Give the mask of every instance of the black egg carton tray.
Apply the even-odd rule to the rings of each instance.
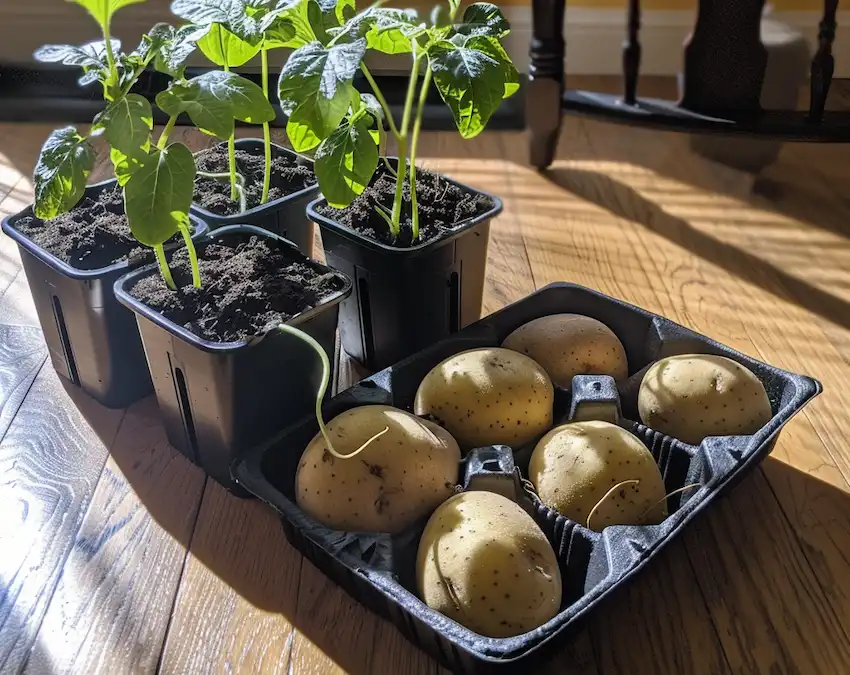
[[[566,283],[555,283],[471,325],[452,336],[364,380],[331,399],[323,408],[326,420],[359,405],[384,404],[411,411],[416,390],[425,374],[443,359],[466,349],[499,345],[510,332],[535,318],[556,313],[575,313],[592,317],[608,325],[623,343],[628,358],[630,378],[618,389],[610,377],[577,376],[570,391],[555,388],[555,424],[589,416],[617,423],[636,435],[648,447],[660,468],[668,494],[686,486],[696,486],[668,496],[669,517],[661,524],[648,526],[611,526],[598,533],[551,510],[522,489],[520,481],[534,445],[512,449],[497,445],[474,450],[463,459],[460,473],[465,489],[488,489],[514,497],[534,518],[551,543],[560,563],[564,593],[559,613],[547,623],[527,633],[511,638],[485,638],[427,607],[416,595],[415,562],[418,543],[427,518],[399,535],[336,531],[323,526],[295,505],[295,472],[302,452],[319,429],[312,416],[289,428],[269,443],[248,452],[232,467],[237,482],[279,511],[286,536],[295,547],[356,600],[392,622],[414,644],[454,671],[465,673],[532,671],[583,627],[590,613],[609,595],[628,582],[695,517],[769,454],[782,426],[822,389],[818,381],[765,364],[664,318],[589,289]],[[772,406],[772,419],[754,435],[708,437],[696,447],[637,423],[636,396],[646,367],[662,357],[685,353],[717,354],[734,359],[752,371],[764,384]]]

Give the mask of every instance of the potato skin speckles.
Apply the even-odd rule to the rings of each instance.
[[[647,371],[642,381],[638,397],[638,409],[641,420],[645,425],[690,444],[697,445],[707,436],[754,434],[772,418],[771,405],[763,384],[752,372],[734,360],[721,356],[702,354],[687,354],[664,358],[653,364]]]
[[[529,357],[511,350],[499,348],[481,348],[462,352],[446,359],[433,368],[420,383],[414,402],[414,412],[418,415],[427,415],[439,418],[441,422],[464,449],[494,444],[505,444],[516,448],[537,438],[552,426],[554,389],[550,379],[542,367]]]
[[[624,347],[613,331],[600,321],[586,316],[575,314],[553,314],[530,321],[513,331],[502,343],[502,347],[527,354],[541,365],[556,385],[566,389],[570,389],[573,375],[608,375],[619,381],[628,378],[628,365]]]
[[[419,595],[429,606],[479,634],[491,637],[507,637],[524,633],[545,623],[559,611],[562,591],[561,577],[554,551],[537,524],[520,506],[500,495],[490,492],[472,491],[455,495],[439,507],[428,522],[420,540],[417,558],[417,584]]]

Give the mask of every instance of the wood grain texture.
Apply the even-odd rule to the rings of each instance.
[[[205,481],[204,473],[176,452],[167,442],[154,397],[137,402],[127,410],[94,493],[88,512],[79,530],[25,670],[33,675],[45,673],[155,673],[172,611],[191,534],[194,527]]]

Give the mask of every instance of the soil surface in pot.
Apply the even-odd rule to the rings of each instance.
[[[316,183],[315,175],[310,168],[298,164],[296,158],[288,154],[278,153],[272,147],[272,166],[269,196],[269,201],[282,198]],[[230,200],[230,181],[225,179],[218,180],[198,176],[195,180],[194,203],[220,216],[237,215],[240,210],[238,201]],[[247,206],[250,209],[261,205],[265,162],[262,148],[257,155],[237,147],[235,154],[237,169],[245,179],[245,186]],[[198,170],[213,173],[229,173],[227,143],[220,143],[195,155]]]
[[[140,261],[153,258],[152,249],[143,246],[132,236],[127,218],[123,213],[123,197],[121,187],[117,185],[105,189],[94,197],[86,196],[69,212],[48,220],[41,220],[32,216],[21,218],[14,227],[41,248],[74,268],[82,270],[97,270],[128,259],[140,257]]]
[[[203,339],[216,342],[233,342],[261,334],[297,314],[311,309],[328,296],[344,288],[345,282],[342,276],[271,240],[251,235],[233,235],[223,237],[217,241],[199,245],[197,249],[202,283],[202,289],[192,286],[191,269],[186,249],[182,247],[172,255],[170,266],[178,291],[169,290],[158,272],[139,280],[129,291],[132,296]]]
[[[386,222],[376,210],[376,204],[391,214],[396,190],[396,178],[381,162],[369,187],[347,207],[338,210],[324,203],[316,209],[318,213],[381,243],[398,247],[406,247],[423,244],[441,238],[469,219],[484,214],[495,206],[490,197],[465,190],[438,174],[417,167],[416,180],[420,230],[418,240],[412,243],[412,225],[409,181],[405,179],[400,236],[394,240]]]

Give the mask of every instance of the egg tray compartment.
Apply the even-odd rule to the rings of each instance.
[[[669,518],[657,526],[612,526],[597,534],[564,517],[517,489],[518,501],[535,518],[556,552],[564,579],[561,612],[544,625],[520,636],[499,639],[480,636],[431,609],[417,598],[415,588],[415,561],[418,542],[427,518],[401,534],[340,532],[324,527],[295,506],[294,478],[301,453],[319,429],[312,416],[291,427],[269,443],[248,452],[234,466],[235,480],[279,511],[287,539],[314,564],[359,602],[392,622],[413,643],[456,672],[519,672],[545,659],[584,625],[588,613],[635,575],[698,514],[768,454],[781,427],[822,389],[817,381],[764,364],[657,315],[580,286],[558,282],[544,288],[335,396],[323,407],[326,420],[358,405],[385,404],[411,411],[416,389],[427,372],[444,358],[467,349],[497,345],[518,326],[541,316],[564,312],[588,315],[608,325],[625,346],[631,375],[618,391],[609,377],[580,376],[574,381],[572,393],[555,388],[555,424],[582,418],[608,419],[630,430],[650,449],[663,474],[668,493],[686,485],[700,485],[668,497]],[[728,356],[748,367],[765,384],[774,416],[754,435],[706,438],[699,446],[691,446],[635,422],[637,391],[645,369],[658,358],[683,353],[707,353]],[[512,453],[502,445],[479,449],[464,458],[460,474],[473,490],[495,479],[500,487],[508,480],[518,487],[518,476],[526,467],[533,443]]]

